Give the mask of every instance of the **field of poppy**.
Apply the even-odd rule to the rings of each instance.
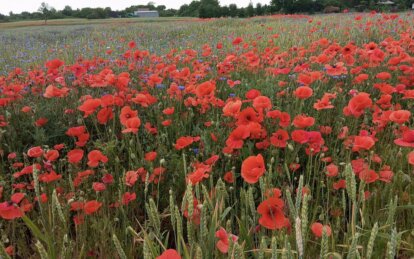
[[[0,32],[0,202],[0,257],[5,258],[198,258],[412,258],[414,254],[414,188],[413,177],[414,155],[414,120],[412,116],[414,87],[414,14],[382,14],[374,13],[308,16],[302,15],[280,15],[247,19],[145,21],[141,22],[42,26],[5,29]]]

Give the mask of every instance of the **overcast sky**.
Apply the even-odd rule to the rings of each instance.
[[[136,5],[145,4],[151,0],[80,0],[0,0],[0,13],[7,14],[11,11],[14,13],[20,13],[24,11],[28,11],[31,12],[36,11],[42,2],[47,2],[50,6],[60,10],[64,8],[64,6],[69,5],[74,9],[78,8],[89,7],[110,7],[114,10],[121,10],[132,5]],[[183,4],[188,4],[193,0],[153,0],[158,5],[164,5],[168,8],[173,8],[177,9]],[[240,7],[247,6],[251,0],[219,0],[221,5],[228,5],[232,3],[236,4]],[[252,0],[254,5],[259,2],[263,4],[268,4],[271,0]]]

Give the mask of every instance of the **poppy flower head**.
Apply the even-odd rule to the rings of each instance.
[[[355,136],[353,146],[352,151],[357,152],[358,152],[361,150],[370,150],[375,144],[375,142],[373,138],[369,136]]]
[[[214,92],[216,88],[215,84],[209,81],[208,81],[198,85],[198,87],[196,89],[196,93],[197,97],[201,98],[210,96],[214,95]]]
[[[263,157],[260,153],[259,155],[255,156],[250,156],[243,161],[241,168],[241,175],[245,182],[252,184],[256,183],[259,179],[265,172],[266,170]]]
[[[181,259],[181,257],[176,250],[172,249],[168,249],[164,251],[160,256],[156,257],[156,259]]]
[[[89,215],[93,214],[99,210],[102,205],[103,204],[95,200],[94,200],[86,202],[83,206],[83,208],[86,214]]]
[[[414,130],[409,129],[411,130],[406,130],[402,133],[402,137],[395,140],[394,141],[395,144],[404,147],[414,147]]]
[[[257,96],[253,101],[253,106],[257,111],[261,111],[265,109],[270,109],[272,106],[271,99],[266,96]]]
[[[27,155],[30,157],[35,158],[39,157],[43,155],[43,149],[39,146],[35,146],[37,147],[33,147],[28,150]]]
[[[313,94],[313,89],[308,86],[301,86],[296,89],[295,88],[294,94],[296,98],[301,99],[306,99],[310,98]]]
[[[232,234],[227,233],[225,229],[221,227],[216,233],[215,235],[219,240],[216,244],[217,249],[222,253],[225,254],[228,252],[229,246],[229,238],[231,238],[232,242],[237,242],[238,238],[238,237]]]
[[[408,162],[410,165],[414,165],[414,151],[411,151],[407,156]]]
[[[236,101],[230,101],[224,106],[222,110],[223,110],[223,114],[224,116],[233,117],[237,117],[238,113],[239,114],[242,104],[243,103],[239,100],[234,100]]]
[[[94,150],[90,152],[89,151],[88,158],[88,166],[92,167],[96,167],[98,166],[100,162],[104,163],[108,162],[108,158],[104,155],[98,150]]]
[[[321,223],[317,222],[316,222],[311,225],[311,230],[314,235],[319,238],[321,238],[323,234],[324,229],[326,233],[326,234],[329,238],[330,235],[331,237],[332,231],[329,225],[322,225]]]
[[[285,216],[283,212],[284,203],[282,199],[274,197],[265,200],[258,206],[257,211],[261,216],[259,219],[259,224],[266,228],[271,230],[280,229],[288,225],[288,220]]]
[[[285,148],[287,144],[287,140],[289,140],[289,135],[287,131],[282,129],[278,129],[275,133],[274,132],[270,138],[270,141],[273,146],[281,148]]]
[[[362,92],[352,97],[349,102],[347,107],[346,107],[349,114],[355,117],[360,117],[364,112],[366,108],[370,108],[372,105],[372,101],[369,94]]]
[[[402,124],[406,122],[410,119],[411,115],[411,112],[407,110],[397,110],[399,111],[394,111],[390,114],[389,119],[394,122],[400,124]]]

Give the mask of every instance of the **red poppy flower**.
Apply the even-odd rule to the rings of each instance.
[[[36,158],[42,156],[43,152],[43,149],[39,146],[35,146],[37,147],[33,147],[28,150],[27,154],[29,157]]]
[[[234,149],[239,149],[243,147],[244,141],[246,139],[250,136],[250,132],[249,127],[244,125],[241,125],[239,126],[231,132],[226,142],[227,147]]]
[[[402,137],[395,140],[394,141],[395,144],[400,146],[407,147],[414,147],[414,130],[405,130],[402,135]]]
[[[76,126],[78,127],[73,127],[69,128],[66,132],[66,136],[67,135],[71,137],[78,137],[84,133],[86,132],[86,127],[84,126]]]
[[[270,136],[270,141],[272,145],[276,147],[285,148],[287,144],[287,140],[289,140],[289,135],[287,131],[280,129],[273,133],[271,137]]]
[[[210,96],[214,95],[214,92],[216,87],[214,83],[209,81],[208,81],[201,84],[197,87],[195,92],[196,92],[197,97],[201,98]]]
[[[230,171],[225,173],[223,178],[225,182],[226,181],[228,183],[233,183],[234,181],[234,177],[233,172]]]
[[[410,165],[414,165],[414,151],[411,151],[407,156],[408,162]]]
[[[360,172],[359,175],[360,180],[361,180],[367,183],[372,183],[379,179],[379,175],[373,170],[367,168]]]
[[[334,177],[338,175],[338,171],[339,171],[337,166],[335,164],[332,163],[330,164],[326,167],[327,174],[325,175],[329,177]]]
[[[59,152],[56,150],[49,150],[48,152],[44,154],[44,157],[46,160],[52,162],[50,161],[55,161],[59,156]]]
[[[127,173],[126,171],[125,178],[125,184],[130,187],[131,187],[135,184],[138,179],[138,173],[135,171],[128,171]]]
[[[390,79],[391,78],[391,74],[387,72],[381,72],[377,74],[376,77],[377,79],[386,80]]]
[[[29,106],[26,106],[22,107],[21,111],[24,113],[27,113],[31,111],[33,109]]]
[[[170,107],[168,108],[167,108],[163,110],[163,114],[168,115],[170,115],[174,114],[175,108],[174,107]]]
[[[372,137],[366,136],[355,136],[354,140],[353,145],[352,151],[357,152],[361,150],[368,150],[372,148],[375,144],[375,142]]]
[[[399,111],[394,111],[390,114],[389,118],[390,120],[399,124],[402,124],[408,121],[409,120],[411,115],[410,111],[406,110],[397,110]]]
[[[252,107],[248,107],[240,112],[237,118],[237,125],[247,125],[253,122],[260,122],[261,120],[261,119],[258,114]]]
[[[65,146],[65,144],[61,143],[63,144],[58,144],[54,145],[54,149],[58,151],[62,150]]]
[[[48,183],[56,181],[62,178],[62,175],[57,174],[55,171],[53,171],[49,173],[40,174],[39,177],[39,181],[42,182]]]
[[[157,156],[157,152],[151,151],[153,152],[149,152],[145,154],[145,160],[148,161],[153,161],[155,160]]]
[[[224,106],[222,110],[223,110],[223,115],[226,116],[231,117],[235,117],[239,114],[242,104],[243,103],[239,100],[235,100],[237,101],[230,101]]]
[[[292,140],[298,143],[303,144],[307,143],[309,140],[309,133],[307,131],[303,130],[293,130],[291,134]]]
[[[299,99],[307,99],[312,96],[313,92],[312,88],[311,88],[307,86],[301,86],[296,89],[295,88],[294,95]]]
[[[232,44],[234,45],[238,45],[243,42],[243,39],[241,37],[237,37],[233,40]]]
[[[42,127],[47,124],[48,120],[47,118],[42,118],[44,117],[37,119],[34,124],[35,124],[36,127]]]
[[[121,124],[125,126],[126,123],[128,119],[136,117],[138,114],[138,112],[134,110],[132,110],[130,106],[126,106],[121,109],[120,118],[120,120]]]
[[[122,129],[122,133],[137,133],[139,128],[141,125],[141,120],[137,117],[132,117],[134,118],[130,118],[125,121],[124,126],[127,128],[123,130]]]
[[[194,207],[193,213],[191,219],[194,224],[199,225],[200,225],[201,216],[201,212],[198,206],[198,201],[194,196],[193,203],[193,209]],[[190,216],[188,210],[188,204],[187,204],[183,213],[184,217],[188,219],[190,218]]]
[[[345,189],[346,187],[346,181],[342,179],[337,182],[333,183],[333,189],[337,190],[341,189]]]
[[[106,163],[108,162],[108,158],[104,155],[98,150],[94,150],[90,152],[89,151],[88,158],[88,166],[93,167],[97,167],[99,164],[99,162]]]
[[[271,99],[266,96],[257,96],[253,101],[253,106],[257,111],[261,111],[265,109],[270,109],[272,106]]]
[[[184,136],[186,137],[181,137],[176,141],[175,146],[174,144],[175,149],[180,150],[190,145],[194,142],[194,138],[190,136]]]
[[[259,224],[266,228],[271,230],[280,229],[288,225],[288,220],[285,216],[283,212],[284,203],[283,200],[275,197],[265,200],[258,206],[257,211],[261,216],[259,220]]]
[[[156,257],[156,259],[181,259],[181,257],[176,250],[172,249],[167,249],[169,250],[164,251],[160,256]]]
[[[12,203],[5,201],[7,202],[0,203],[0,217],[7,220],[13,220],[13,219],[22,217],[24,214],[22,209],[12,202]]]
[[[75,164],[79,163],[82,158],[83,158],[84,152],[83,150],[79,149],[74,149],[70,151],[67,154],[68,159],[69,163]]]
[[[331,237],[332,231],[329,225],[323,225],[320,223],[316,222],[311,225],[311,229],[314,235],[319,238],[322,237],[323,233],[323,229],[325,229],[326,233],[326,234],[329,238],[330,235]]]
[[[369,94],[362,92],[351,98],[351,99],[348,104],[347,108],[347,112],[355,117],[360,117],[364,112],[366,108],[370,108],[372,105],[372,101]]]
[[[89,201],[84,204],[83,207],[84,210],[87,215],[90,215],[98,211],[99,209],[102,205],[103,204],[95,200],[91,200],[93,201]]]
[[[99,99],[87,99],[83,104],[78,107],[78,111],[79,110],[83,112],[84,112],[84,118],[88,117],[90,114],[94,113],[97,108],[101,106],[101,100]]]
[[[42,95],[46,98],[51,98],[55,97],[62,98],[67,96],[69,91],[69,88],[65,87],[61,88],[61,89],[53,85],[49,85],[45,90],[45,93]]]
[[[297,128],[305,128],[310,127],[315,124],[315,119],[312,117],[311,117],[304,115],[299,115],[295,117],[292,123]]]
[[[10,256],[13,256],[14,254],[14,247],[10,245],[11,246],[9,246],[5,248],[5,252]]]
[[[379,180],[386,183],[390,183],[391,182],[394,175],[393,171],[391,171],[389,166],[384,166],[379,172]]]
[[[259,155],[255,156],[250,156],[243,161],[241,168],[241,175],[245,182],[252,184],[256,183],[259,179],[265,172],[266,170],[263,157],[260,153]]]
[[[261,92],[259,90],[255,89],[249,89],[251,90],[247,91],[245,95],[247,99],[252,100],[261,95]]]
[[[216,244],[217,249],[222,253],[224,254],[228,252],[229,244],[229,238],[233,239],[232,240],[232,242],[237,242],[238,238],[238,237],[232,234],[228,234],[225,229],[221,227],[217,232],[216,230],[215,236],[220,239],[219,240]]]
[[[198,168],[193,172],[187,175],[187,178],[189,182],[193,185],[195,185],[200,182],[204,180],[204,179],[209,177],[208,170],[209,169],[202,168]]]
[[[113,117],[114,115],[111,107],[104,107],[106,108],[102,108],[97,114],[97,118],[99,123],[104,125],[105,124],[110,120],[114,118]]]
[[[122,199],[122,204],[124,205],[128,205],[130,202],[135,200],[136,198],[136,193],[133,193],[127,192],[123,194]]]
[[[131,48],[131,49],[136,47],[136,45],[135,41],[131,41],[128,43],[128,47]]]
[[[106,187],[104,183],[96,182],[95,181],[92,185],[93,190],[97,192],[100,192],[106,190]]]
[[[110,174],[108,173],[104,175],[101,179],[103,183],[108,184],[112,184],[114,180],[114,177]]]

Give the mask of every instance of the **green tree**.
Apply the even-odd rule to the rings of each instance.
[[[228,6],[225,6],[221,7],[221,16],[225,17],[229,17],[230,15],[230,10]]]
[[[42,13],[44,21],[45,21],[45,25],[46,24],[48,19],[51,14],[51,9],[49,5],[47,3],[43,2],[42,2],[40,7],[38,9],[39,12]]]
[[[256,6],[256,14],[257,16],[261,16],[263,15],[265,10],[264,9],[261,4],[262,3],[257,3]]]
[[[61,13],[64,15],[69,17],[73,16],[73,8],[72,10],[71,6],[67,6],[69,5],[65,6]]]
[[[188,5],[186,4],[182,5],[178,11],[178,16],[185,17],[198,17],[199,15],[199,9],[201,2],[199,1],[193,1]]]
[[[229,15],[232,17],[237,17],[238,15],[238,8],[236,4],[230,4],[229,7]]]
[[[243,18],[247,17],[246,16],[246,9],[244,8],[239,8],[237,14],[238,12],[238,17]]]
[[[246,13],[247,17],[253,17],[255,15],[255,11],[253,5],[253,4],[250,0],[250,2],[246,9]]]
[[[202,0],[200,1],[199,12],[199,17],[202,18],[207,18],[220,17],[220,9],[221,9],[218,1],[216,0]]]

